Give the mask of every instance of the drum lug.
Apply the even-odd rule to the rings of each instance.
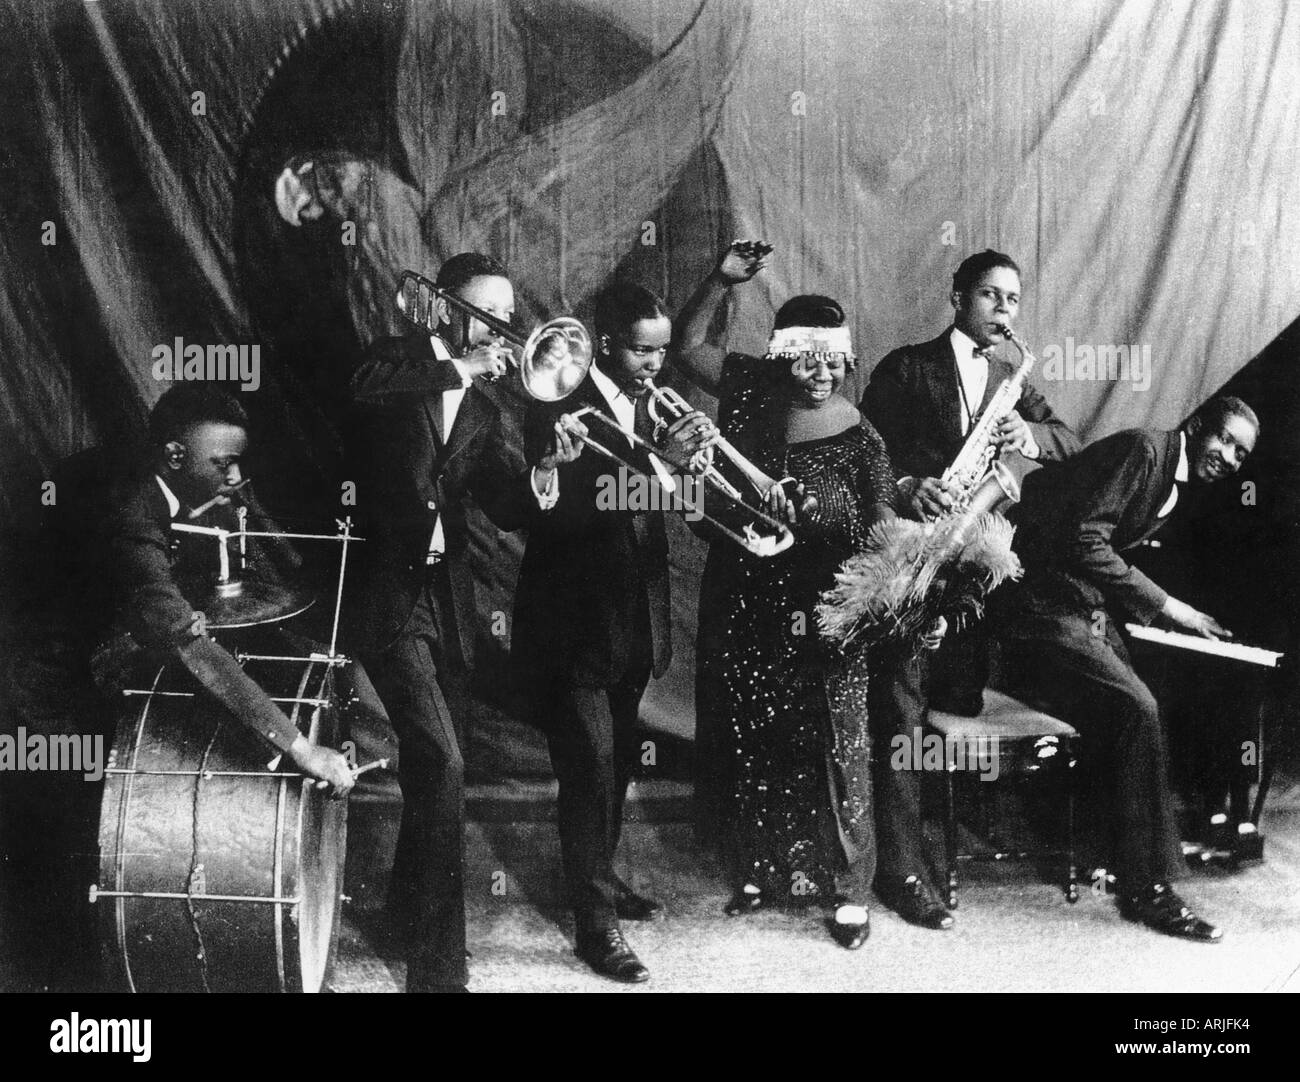
[[[88,897],[90,904],[95,904],[98,898],[99,890],[98,884],[91,884],[89,888]]]

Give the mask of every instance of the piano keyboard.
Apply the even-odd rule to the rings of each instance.
[[[1271,668],[1278,666],[1284,654],[1234,642],[1210,639],[1199,636],[1127,623],[1125,627],[1132,637],[1168,646],[1172,646]]]

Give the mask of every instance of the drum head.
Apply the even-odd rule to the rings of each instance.
[[[267,746],[215,702],[178,663],[172,663],[128,699],[111,755],[101,812],[98,917],[107,965],[121,987],[134,991],[319,991],[327,979],[335,942],[346,845],[346,801],[331,801],[307,782],[283,756],[270,763]],[[264,627],[255,640],[225,646],[289,659],[247,661],[244,668],[310,738],[338,748],[344,735],[329,665],[301,656],[300,643]]]

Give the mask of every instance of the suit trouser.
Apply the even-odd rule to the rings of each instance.
[[[868,716],[874,743],[873,770],[878,877],[894,879],[915,875],[929,881],[922,826],[921,771],[894,769],[891,764],[892,738],[899,734],[913,741],[915,729],[924,725],[929,705],[930,659],[926,651],[910,660],[902,650],[882,647],[875,656],[870,679]]]
[[[464,831],[464,762],[448,699],[463,705],[464,669],[450,619],[450,596],[445,563],[434,569],[406,627],[388,650],[361,658],[389,717],[399,741],[399,775],[403,808],[388,904],[409,938],[407,990],[433,985],[464,985],[467,981],[463,859]]]
[[[613,869],[613,859],[620,837],[624,799],[639,753],[637,726],[640,702],[650,676],[649,662],[637,666],[613,687],[601,688],[554,682],[541,707],[553,767],[559,781],[558,823],[565,879],[578,933],[617,927],[615,901],[624,888]]]
[[[1117,879],[1124,890],[1139,890],[1152,883],[1174,879],[1180,868],[1180,847],[1168,777],[1168,756],[1157,703],[1150,691],[1134,671],[1126,649],[1112,621],[1107,620],[1104,633],[1090,620],[1075,615],[1036,619],[1035,638],[1009,641],[1002,653],[1012,689],[1076,728],[1083,735],[1083,766],[1101,788],[1099,807],[1106,809],[1106,831]]]

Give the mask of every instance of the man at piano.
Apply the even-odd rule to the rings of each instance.
[[[1078,728],[1084,739],[1084,767],[1103,791],[1106,836],[1123,915],[1168,935],[1200,941],[1218,941],[1222,930],[1197,916],[1170,887],[1182,859],[1168,778],[1167,753],[1155,698],[1135,672],[1118,629],[1127,621],[1149,626],[1154,622],[1212,640],[1231,636],[1215,619],[1168,593],[1126,559],[1126,553],[1158,531],[1178,512],[1188,486],[1207,486],[1235,475],[1256,444],[1260,424],[1252,409],[1240,399],[1220,395],[1206,404],[1178,430],[1128,429],[1099,440],[1053,470],[1030,475],[1024,486],[1016,548],[1026,570],[1022,582],[1003,591],[998,627],[1010,689]]]

